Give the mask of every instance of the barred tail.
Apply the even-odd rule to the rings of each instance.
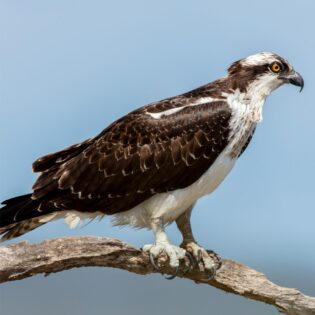
[[[17,237],[38,227],[46,223],[45,220],[41,220],[42,214],[37,209],[41,201],[31,199],[31,194],[28,194],[20,196],[2,202],[3,206],[0,210],[0,233],[1,237],[0,242],[11,239]]]

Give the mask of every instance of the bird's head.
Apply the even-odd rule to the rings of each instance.
[[[228,76],[230,84],[230,88],[234,90],[238,89],[241,92],[245,92],[257,93],[263,96],[267,96],[274,90],[284,84],[289,83],[300,87],[301,91],[304,85],[304,81],[301,75],[297,72],[294,69],[285,59],[275,54],[268,52],[262,52],[234,62],[228,69]]]

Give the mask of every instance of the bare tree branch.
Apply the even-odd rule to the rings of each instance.
[[[49,240],[33,245],[23,242],[14,244],[4,247],[0,247],[0,283],[21,279],[42,273],[46,274],[58,272],[77,267],[94,266],[119,268],[142,275],[160,272],[173,275],[175,271],[169,267],[165,256],[159,257],[159,272],[150,263],[148,255],[140,250],[118,240],[98,237],[69,237]],[[204,283],[229,292],[273,305],[281,312],[290,315],[315,315],[315,298],[306,296],[295,289],[280,287],[268,280],[265,275],[239,263],[225,259],[214,280],[208,280],[204,273],[195,269],[185,273],[186,267],[184,263],[180,268],[178,276],[183,278],[190,279],[198,283]]]

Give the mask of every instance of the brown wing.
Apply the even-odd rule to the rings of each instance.
[[[196,181],[211,165],[226,146],[229,134],[229,122],[231,114],[228,106],[224,101],[220,101],[194,106],[187,106],[177,112],[162,116],[158,120],[152,117],[147,112],[157,112],[159,104],[148,106],[133,112],[115,122],[94,139],[86,141],[75,150],[71,148],[63,151],[61,155],[56,154],[50,156],[44,164],[45,157],[35,163],[34,168],[43,172],[33,187],[34,191],[33,198],[42,200],[44,209],[47,203],[54,203],[59,209],[74,209],[80,211],[101,211],[110,214],[128,210],[155,194],[186,187]]]

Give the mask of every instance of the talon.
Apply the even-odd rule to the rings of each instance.
[[[189,271],[190,271],[194,268],[195,264],[195,261],[192,255],[187,251],[186,250],[185,255],[188,259],[189,260],[188,267],[187,265],[184,271],[183,269],[183,274],[185,274]]]
[[[186,250],[185,255],[188,259],[189,260],[189,264],[190,266],[195,265],[195,261],[192,255],[187,251]]]
[[[143,251],[149,252],[149,258],[152,265],[156,270],[159,270],[159,267],[156,261],[157,257],[162,253],[166,254],[169,260],[169,264],[171,268],[176,268],[176,272],[174,277],[167,277],[171,279],[175,277],[178,271],[179,264],[181,259],[185,258],[185,250],[176,246],[172,245],[168,243],[159,243],[152,245],[151,244],[143,246]]]
[[[164,278],[168,280],[172,280],[177,277],[177,276],[179,269],[179,265],[178,267],[177,265],[176,270],[174,275],[164,276]]]
[[[216,274],[216,268],[212,268],[208,270],[207,269],[208,280],[210,280],[214,279],[214,278]]]
[[[215,253],[216,256],[218,260],[218,268],[216,269],[219,269],[222,265],[223,262],[221,257],[217,254]]]
[[[210,250],[209,251],[204,249],[197,244],[195,243],[190,243],[185,246],[188,254],[193,257],[194,265],[197,268],[205,273],[205,278],[211,280],[215,277],[217,269],[219,269],[221,265],[222,262],[220,256],[215,253],[214,251]],[[188,272],[188,267],[184,272]],[[186,253],[186,257],[188,257],[189,259],[189,257]]]
[[[200,248],[197,253],[197,264],[199,264],[202,260],[202,251]]]
[[[219,269],[222,265],[223,262],[222,259],[215,251],[211,250],[207,250],[207,252],[209,255],[213,255],[217,261],[216,263],[218,267],[215,269]]]
[[[168,276],[164,276],[165,279],[168,280],[172,280],[177,277],[175,276],[177,275],[172,275]]]
[[[156,270],[158,270],[158,267],[155,262],[155,258],[153,254],[150,252],[149,256],[150,260],[151,263]]]

